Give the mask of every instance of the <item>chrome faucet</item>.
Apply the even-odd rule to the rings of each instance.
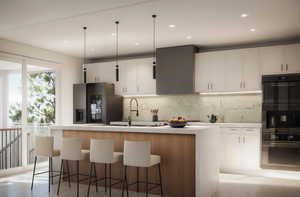
[[[139,116],[138,101],[136,98],[132,98],[130,99],[129,114],[128,121],[128,125],[131,126],[132,120],[131,114],[132,112],[136,112],[136,116],[138,117]],[[132,106],[134,100],[136,104],[136,109],[132,109]]]

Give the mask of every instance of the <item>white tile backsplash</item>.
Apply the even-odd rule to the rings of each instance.
[[[144,121],[151,121],[152,119],[151,109],[155,108],[159,109],[158,115],[160,120],[167,120],[175,116],[182,116],[189,120],[199,120],[204,122],[208,122],[207,116],[211,114],[222,115],[224,116],[224,122],[234,122],[257,123],[261,123],[261,118],[262,94],[240,94],[238,95],[170,95],[147,97],[138,97],[139,104],[140,116],[136,118],[134,112],[132,115],[133,120]],[[126,97],[124,100],[124,119],[128,119],[130,97]]]

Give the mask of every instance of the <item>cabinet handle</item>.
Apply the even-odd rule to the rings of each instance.
[[[213,83],[211,83],[211,88],[213,91]]]
[[[210,90],[210,84],[208,82],[208,90]]]
[[[245,144],[245,136],[243,136],[243,144]]]
[[[241,138],[239,135],[238,140],[239,145],[241,141],[240,137]]]
[[[289,67],[287,63],[286,66],[286,71],[288,71]]]

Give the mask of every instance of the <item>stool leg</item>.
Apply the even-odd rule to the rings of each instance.
[[[148,197],[148,168],[146,168],[146,197]]]
[[[66,161],[67,170],[68,178],[68,182],[70,188],[71,186],[71,179],[70,174],[69,161]]]
[[[51,162],[50,161],[51,167],[51,183],[53,186],[54,182],[54,178],[53,167],[53,158],[51,157],[50,156]]]
[[[105,163],[105,178],[104,176],[105,180],[105,194],[107,191],[107,165]]]
[[[36,168],[37,156],[35,156],[34,165],[33,173],[31,186],[31,190],[33,190],[33,186],[35,174]]]
[[[139,167],[137,167],[137,193],[139,193]]]
[[[63,170],[63,166],[64,160],[61,160],[61,164],[60,171],[59,180],[57,192],[57,197],[59,194],[60,189],[62,174]]]
[[[128,189],[127,174],[127,166],[124,166],[123,170],[123,174],[122,187],[122,197],[124,197],[125,183],[126,185],[127,197],[129,197]]]
[[[161,170],[161,166],[159,163],[158,166],[159,174],[160,182],[161,196],[162,197],[163,197],[163,190],[162,179]]]
[[[49,164],[48,169],[48,192],[50,192],[51,177],[51,157],[49,157],[48,161],[49,159],[49,163],[48,166]]]
[[[79,197],[79,161],[75,162],[77,163],[77,197]]]
[[[125,169],[125,175],[126,179],[125,177],[126,183],[126,189],[127,197],[129,197],[128,184],[127,170],[127,166],[125,167],[126,171]]]
[[[89,179],[89,183],[88,188],[87,197],[89,197],[90,189],[91,184],[93,176],[92,175],[93,169],[92,171],[93,165],[93,163],[91,163],[90,166],[90,170]]]
[[[109,197],[111,197],[111,191],[112,181],[111,183],[112,179],[111,168],[111,164],[109,164]]]
[[[96,168],[96,164],[95,162],[93,168],[94,166],[94,175],[96,183],[95,182],[96,188],[96,192],[98,192],[98,186],[97,175]]]

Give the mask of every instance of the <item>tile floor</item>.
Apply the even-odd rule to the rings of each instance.
[[[218,197],[288,197],[296,197],[300,196],[300,179],[290,179],[274,178],[258,176],[241,175],[221,174],[220,179],[220,183],[218,193]],[[0,178],[0,197],[56,197],[56,185],[52,188],[52,192],[48,195],[47,175],[36,179],[36,184],[32,193],[30,190],[31,172],[22,174],[5,178]],[[60,197],[75,197],[75,192],[67,187],[67,183],[62,185]],[[94,188],[93,187],[90,197],[102,196],[106,196],[103,188],[99,188],[99,193],[94,192]],[[87,186],[81,184],[81,191],[80,196],[86,197]],[[120,191],[114,189],[113,194],[114,197],[120,197],[121,195]],[[146,196],[143,194],[139,194],[132,192],[130,196],[135,197]],[[157,196],[149,195],[153,197]],[[74,184],[73,188],[75,188]]]

